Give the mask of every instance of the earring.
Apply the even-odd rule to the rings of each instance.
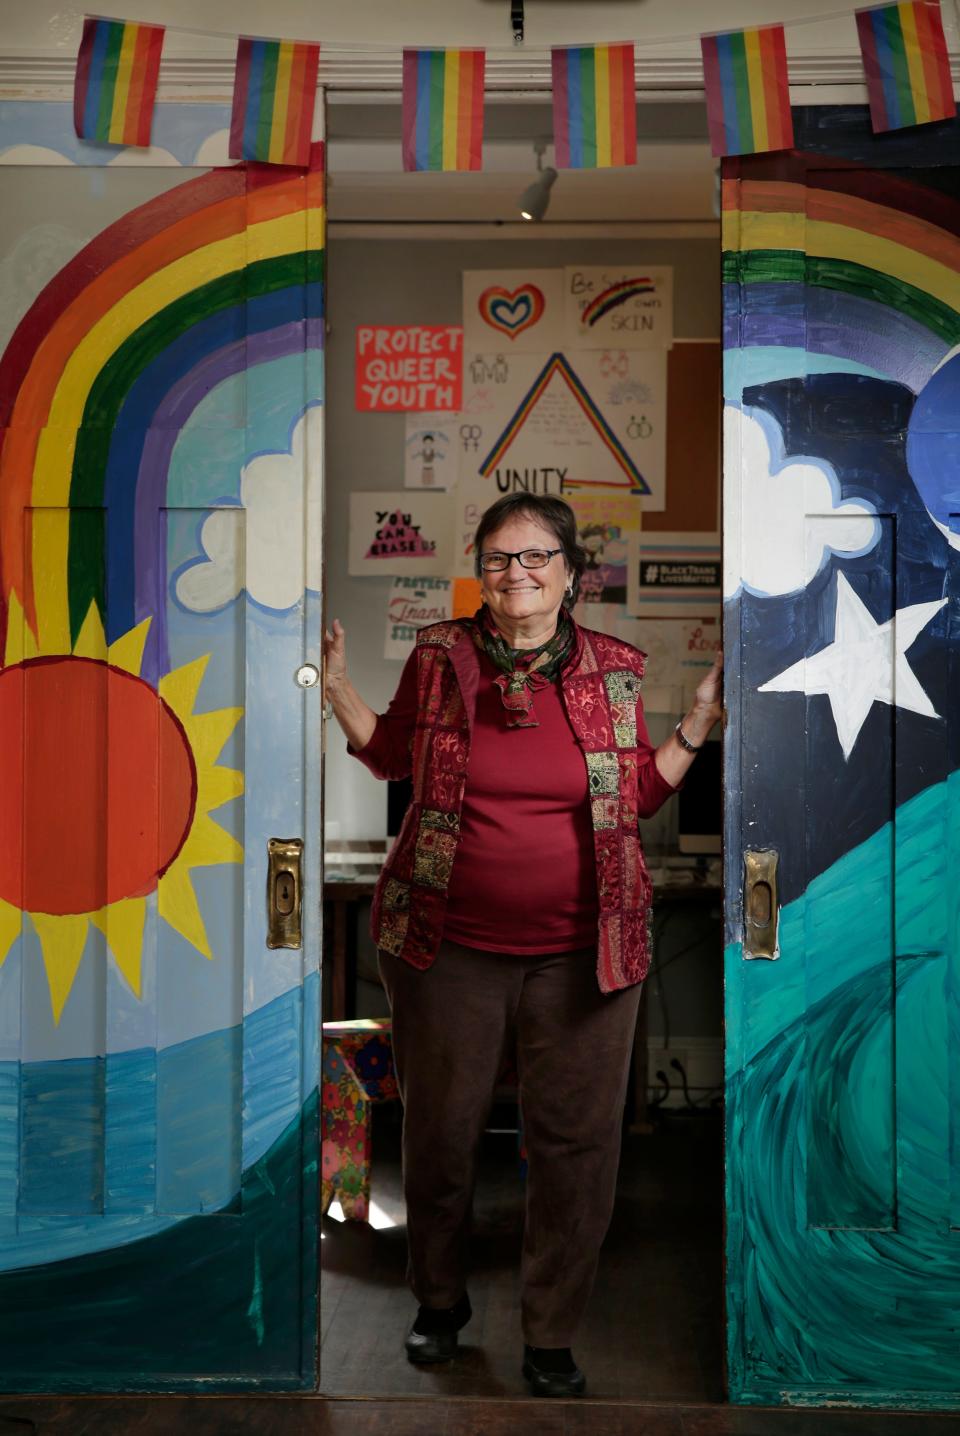
[[[572,582],[568,582],[566,586],[565,592],[568,597],[573,597],[573,586]]]

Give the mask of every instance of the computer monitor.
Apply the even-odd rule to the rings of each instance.
[[[689,769],[678,797],[678,849],[681,854],[695,856],[720,854],[722,833],[722,788],[721,743],[717,738],[706,742]]]

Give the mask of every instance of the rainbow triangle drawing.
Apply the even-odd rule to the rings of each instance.
[[[502,463],[508,451],[552,381],[557,377],[566,384],[577,405],[601,441],[611,454],[624,475],[623,483],[613,483],[608,480],[593,481],[588,479],[566,480],[567,489],[626,489],[635,494],[649,495],[653,492],[630,455],[610,427],[568,360],[562,353],[557,352],[550,355],[479,469],[480,474],[487,478]]]

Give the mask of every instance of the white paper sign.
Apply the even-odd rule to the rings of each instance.
[[[569,350],[611,348],[632,350],[670,347],[673,339],[673,321],[672,268],[639,264],[631,266],[570,266],[564,269],[565,318],[564,329],[564,347]]]
[[[405,659],[414,645],[417,631],[426,625],[450,619],[452,615],[453,580],[436,577],[396,577],[387,604],[384,655],[387,659]]]
[[[706,533],[645,533],[630,535],[631,555],[628,570],[627,604],[629,612],[636,616],[670,618],[697,615],[719,615],[721,601],[721,552],[719,535]]]
[[[526,352],[550,352],[561,347],[564,319],[564,297],[563,270],[558,268],[545,270],[463,271],[463,305],[464,353],[468,361],[471,353],[510,354]]]
[[[404,464],[404,480],[406,488],[423,488],[446,489],[455,484],[457,478],[459,414],[419,414],[411,413],[406,416],[406,430]]]
[[[662,511],[665,504],[666,351],[583,351],[574,355],[517,354],[503,360],[503,379],[491,380],[488,372],[473,372],[469,360],[465,372],[464,404],[459,424],[459,475],[464,499],[483,508],[502,494],[519,491],[572,495],[604,492],[641,498],[644,511]],[[489,370],[493,356],[480,356]]]
[[[451,504],[448,494],[405,490],[398,492],[353,492],[350,497],[349,572],[351,576],[391,575],[445,576],[450,574],[452,522]]]

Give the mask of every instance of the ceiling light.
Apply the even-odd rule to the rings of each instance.
[[[534,145],[537,167],[537,178],[524,191],[517,202],[522,218],[528,221],[539,221],[543,219],[549,206],[551,189],[557,178],[557,170],[550,166],[544,167],[542,162],[546,147],[544,143],[538,142]]]

